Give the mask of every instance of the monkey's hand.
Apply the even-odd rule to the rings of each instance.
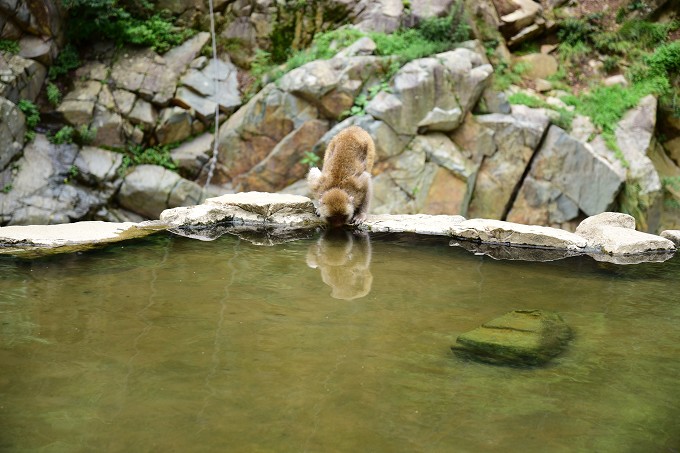
[[[356,215],[355,215],[351,222],[352,225],[357,226],[361,225],[367,219],[367,215],[365,212],[361,212]]]

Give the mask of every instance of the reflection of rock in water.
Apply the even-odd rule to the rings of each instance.
[[[318,241],[309,248],[306,260],[308,266],[312,268],[320,268],[323,282],[332,288],[331,296],[338,299],[350,300],[366,296],[370,292],[373,278],[370,272],[371,252],[370,238],[367,233],[357,232],[353,233],[342,229],[328,229]]]

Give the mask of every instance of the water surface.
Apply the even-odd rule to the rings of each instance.
[[[161,234],[149,238],[84,253],[29,260],[0,258],[0,451],[88,452],[97,451],[344,452],[535,452],[588,451],[609,452],[678,451],[680,447],[680,260],[625,266],[598,263],[586,257],[543,263],[498,261],[449,246],[447,240],[418,241],[392,237],[354,238],[352,243],[319,242],[317,238],[264,248],[227,235],[209,243]],[[524,370],[461,360],[449,351],[457,335],[518,307],[557,310],[576,333],[566,352],[544,367]]]

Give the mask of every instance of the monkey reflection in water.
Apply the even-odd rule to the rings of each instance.
[[[317,242],[310,247],[307,253],[306,262],[309,267],[320,269],[323,282],[332,288],[331,296],[337,299],[350,300],[364,297],[370,292],[373,278],[370,272],[371,252],[370,238],[367,233],[349,231],[342,229],[328,229],[324,233]]]

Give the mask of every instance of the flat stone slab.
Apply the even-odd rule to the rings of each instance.
[[[160,216],[160,220],[174,227],[206,226],[228,222],[238,225],[259,225],[265,227],[274,227],[307,229],[323,225],[323,221],[316,216],[314,205],[309,198],[297,195],[257,192],[244,192],[233,194],[226,194],[219,197],[210,198],[200,205],[170,209],[163,211]]]
[[[458,215],[435,215],[417,214],[415,215],[369,215],[366,221],[358,227],[359,229],[370,232],[399,233],[403,232],[428,235],[447,236],[451,236],[451,232],[462,222],[465,221],[465,217]]]
[[[138,223],[130,222],[119,223],[96,221],[85,221],[73,223],[50,225],[37,225],[0,227],[0,254],[6,254],[26,256],[36,256],[53,253],[75,252],[97,246],[145,236],[167,228],[164,225],[156,221]]]
[[[313,202],[305,196],[288,194],[260,192],[240,192],[207,199],[202,204],[166,209],[160,213],[160,221],[132,223],[81,222],[74,224],[0,228],[0,253],[16,254],[20,251],[58,249],[62,251],[74,251],[93,246],[145,235],[157,230],[166,229],[176,234],[200,240],[213,240],[226,233],[235,234],[259,244],[271,245],[277,243],[304,238],[318,228],[325,228],[325,224],[317,215]],[[664,261],[672,257],[675,251],[673,242],[662,237],[635,231],[632,217],[618,213],[602,213],[584,220],[575,234],[560,229],[487,219],[467,219],[458,215],[369,215],[366,221],[357,227],[347,227],[375,233],[410,233],[423,235],[452,237],[450,245],[462,247],[476,254],[484,254],[497,259],[511,259],[537,261],[547,261],[578,255],[588,255],[597,260],[623,264]]]
[[[485,219],[471,219],[460,223],[452,233],[452,236],[463,239],[477,241],[487,244],[493,244],[526,247],[538,247],[565,250],[587,251],[587,241],[582,237],[564,230],[548,227],[521,224],[497,220]]]
[[[515,310],[500,317],[494,319],[471,331],[461,334],[452,347],[453,352],[462,357],[487,363],[520,366],[535,366],[544,364],[564,350],[572,335],[571,330],[558,313],[541,310]]]

